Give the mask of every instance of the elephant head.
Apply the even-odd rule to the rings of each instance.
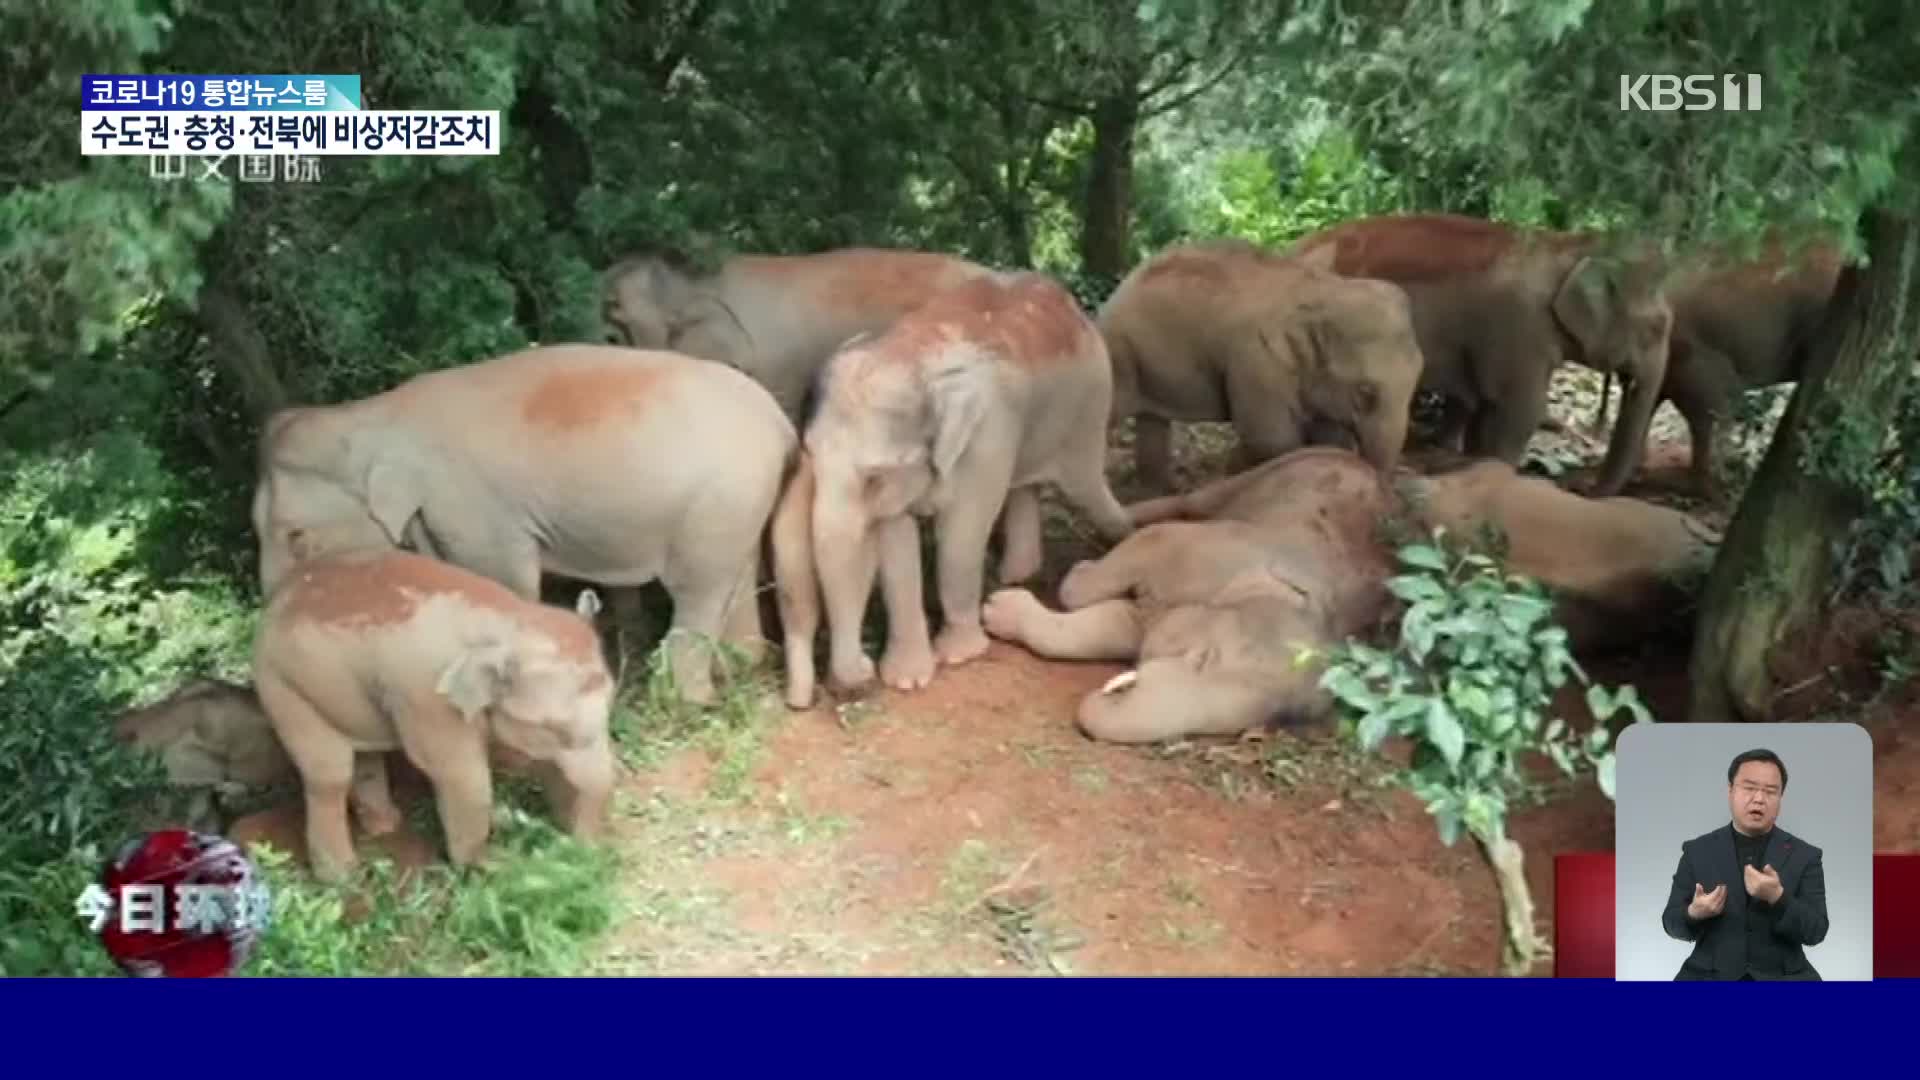
[[[609,340],[636,348],[671,350],[747,370],[752,343],[742,321],[721,295],[715,278],[699,276],[685,258],[670,253],[631,256],[616,263],[603,275],[603,319],[610,329]]]
[[[270,595],[291,568],[308,559],[338,552],[408,546],[424,553],[436,554],[419,517],[427,497],[427,471],[408,439],[362,422],[354,405],[282,410],[269,419],[261,443],[259,472],[250,515],[259,545],[259,571],[263,595]]]
[[[1150,630],[1139,664],[1081,699],[1076,724],[1088,738],[1115,743],[1151,743],[1181,735],[1233,735],[1269,723],[1309,722],[1327,715],[1333,699],[1318,685],[1323,664],[1316,660],[1296,661],[1303,649],[1310,657],[1324,651],[1326,634],[1311,608],[1282,587],[1260,595],[1174,609]]]
[[[1578,357],[1586,366],[1622,379],[1624,398],[1601,473],[1590,493],[1603,496],[1617,492],[1637,467],[1666,376],[1673,311],[1661,284],[1658,261],[1638,255],[1623,260],[1590,254],[1581,257],[1558,284],[1551,303],[1554,319],[1579,349]]]
[[[1403,288],[1382,280],[1339,277],[1329,273],[1315,275],[1315,283],[1291,321],[1295,327],[1288,344],[1297,362],[1302,407],[1311,419],[1349,434],[1359,453],[1385,474],[1395,467],[1404,444],[1424,361],[1414,330],[1410,302]]]
[[[486,723],[489,734],[509,748],[536,760],[551,760],[592,747],[606,738],[615,685],[589,620],[598,603],[583,592],[582,606],[573,614],[560,609],[544,609],[535,625],[520,623],[470,639],[439,674],[435,688],[470,724]]]

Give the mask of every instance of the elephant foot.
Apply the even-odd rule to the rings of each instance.
[[[1007,641],[1023,642],[1026,621],[1036,614],[1044,612],[1044,607],[1029,590],[1016,588],[998,590],[991,594],[983,607],[982,618],[984,629],[992,637]]]
[[[916,690],[925,688],[931,681],[936,668],[935,655],[923,641],[912,643],[890,642],[880,662],[879,673],[886,685],[896,690]]]
[[[934,645],[941,663],[951,666],[963,664],[984,655],[990,646],[989,638],[979,625],[947,626],[940,633]]]
[[[873,683],[876,677],[876,668],[871,658],[862,653],[853,661],[834,660],[832,667],[832,686],[839,693],[856,693],[866,689]]]
[[[390,803],[383,806],[356,806],[356,815],[364,832],[370,837],[379,837],[388,835],[396,831],[402,823],[402,815],[398,809]]]
[[[1059,597],[1063,608],[1069,610],[1085,606],[1096,599],[1089,584],[1089,579],[1095,571],[1098,562],[1091,560],[1082,560],[1073,565],[1063,579],[1059,587]]]

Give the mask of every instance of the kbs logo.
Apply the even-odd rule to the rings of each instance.
[[[1762,77],[1757,74],[1719,76],[1716,90],[1716,77],[1708,75],[1681,76],[1660,74],[1632,77],[1622,74],[1620,78],[1620,110],[1667,111],[1687,110],[1760,111],[1762,101]]]

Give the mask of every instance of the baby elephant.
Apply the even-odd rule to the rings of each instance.
[[[189,811],[190,823],[217,828],[218,797],[236,787],[266,787],[297,778],[297,773],[251,688],[215,679],[194,679],[158,702],[122,713],[113,724],[116,738],[136,748],[158,756],[172,786],[201,789]]]
[[[608,805],[616,771],[608,727],[615,687],[589,619],[597,600],[585,599],[579,613],[525,599],[492,580],[428,557],[391,549],[334,554],[300,563],[269,600],[254,647],[254,680],[259,699],[304,782],[308,849],[316,877],[338,881],[356,865],[347,815],[349,790],[367,831],[378,835],[398,826],[380,753],[400,749],[433,785],[452,863],[470,865],[483,854],[490,828],[492,790],[490,740],[546,765],[549,799],[568,830],[578,837],[595,835]]]
[[[1192,492],[1135,505],[1130,512],[1141,528],[1100,560],[1077,565],[1061,585],[1062,612],[1050,611],[1026,590],[1002,590],[990,598],[984,615],[989,632],[1051,658],[1133,661],[1138,666],[1082,700],[1077,722],[1088,735],[1105,741],[1143,743],[1195,734],[1230,735],[1279,719],[1325,718],[1334,703],[1319,686],[1320,664],[1294,662],[1301,646],[1321,651],[1364,630],[1388,610],[1387,578],[1396,571],[1377,528],[1381,517],[1405,512],[1421,527],[1444,526],[1456,535],[1472,535],[1486,524],[1505,534],[1507,569],[1547,585],[1575,651],[1608,646],[1648,633],[1711,561],[1717,539],[1681,512],[1628,498],[1588,499],[1490,460],[1436,476],[1401,475],[1393,485],[1361,458],[1345,450],[1308,447]]]
[[[818,409],[804,432],[805,472],[784,496],[773,528],[775,539],[810,533],[831,641],[831,669],[836,685],[852,690],[870,683],[876,670],[860,644],[861,619],[878,572],[888,617],[889,639],[877,673],[894,689],[923,688],[939,663],[958,665],[982,655],[989,643],[979,621],[987,545],[996,519],[1002,519],[1006,544],[999,570],[1002,582],[1023,580],[1042,566],[1039,485],[1050,482],[1110,540],[1132,528],[1104,478],[1105,428],[1113,385],[1109,359],[1097,329],[1063,287],[1044,275],[1024,273],[985,276],[943,291],[878,334],[856,337],[837,351],[822,370]],[[803,708],[813,692],[810,642],[818,615],[788,607],[789,702]],[[921,593],[917,517],[934,519],[943,628],[930,642]],[[812,594],[795,590],[790,598],[805,607]]]

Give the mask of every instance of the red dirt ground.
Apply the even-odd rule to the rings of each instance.
[[[696,858],[673,877],[636,882],[635,888],[714,892],[727,898],[729,930],[667,966],[699,973],[840,971],[894,974],[1065,970],[1085,974],[1497,974],[1500,906],[1493,879],[1470,842],[1443,848],[1431,820],[1410,794],[1373,789],[1327,729],[1277,733],[1264,744],[1226,741],[1171,750],[1094,744],[1071,725],[1076,701],[1122,669],[1117,665],[1048,663],[998,642],[984,659],[943,673],[918,694],[878,693],[862,719],[841,721],[830,707],[774,718],[751,776],[752,806],[779,804],[845,823],[835,836],[796,847],[758,845]],[[1802,649],[1807,679],[1781,710],[1796,719],[1841,709],[1868,726],[1876,743],[1875,845],[1878,850],[1920,849],[1920,711],[1911,686],[1866,711],[1843,708],[1839,695],[1861,684],[1859,655],[1878,627],[1847,613],[1826,623],[1818,649]],[[1613,806],[1586,778],[1546,806],[1515,811],[1509,829],[1523,845],[1541,932],[1551,940],[1553,852],[1612,850]],[[1634,683],[1659,718],[1683,714],[1685,649],[1668,645],[1588,664],[1597,680]],[[691,749],[624,782],[634,798],[697,798],[713,764]],[[1685,477],[1685,443],[1656,448],[1637,491],[1655,499]],[[670,929],[614,936],[649,941],[637,951],[671,952]],[[629,823],[615,827],[618,844],[659,844],[658,835]],[[298,848],[296,808],[273,839]],[[425,849],[404,838],[387,846],[409,862]],[[1278,783],[1261,772],[1263,753],[1283,763]],[[1572,697],[1563,713],[1577,727],[1589,719]],[[254,821],[240,835],[273,831]]]

